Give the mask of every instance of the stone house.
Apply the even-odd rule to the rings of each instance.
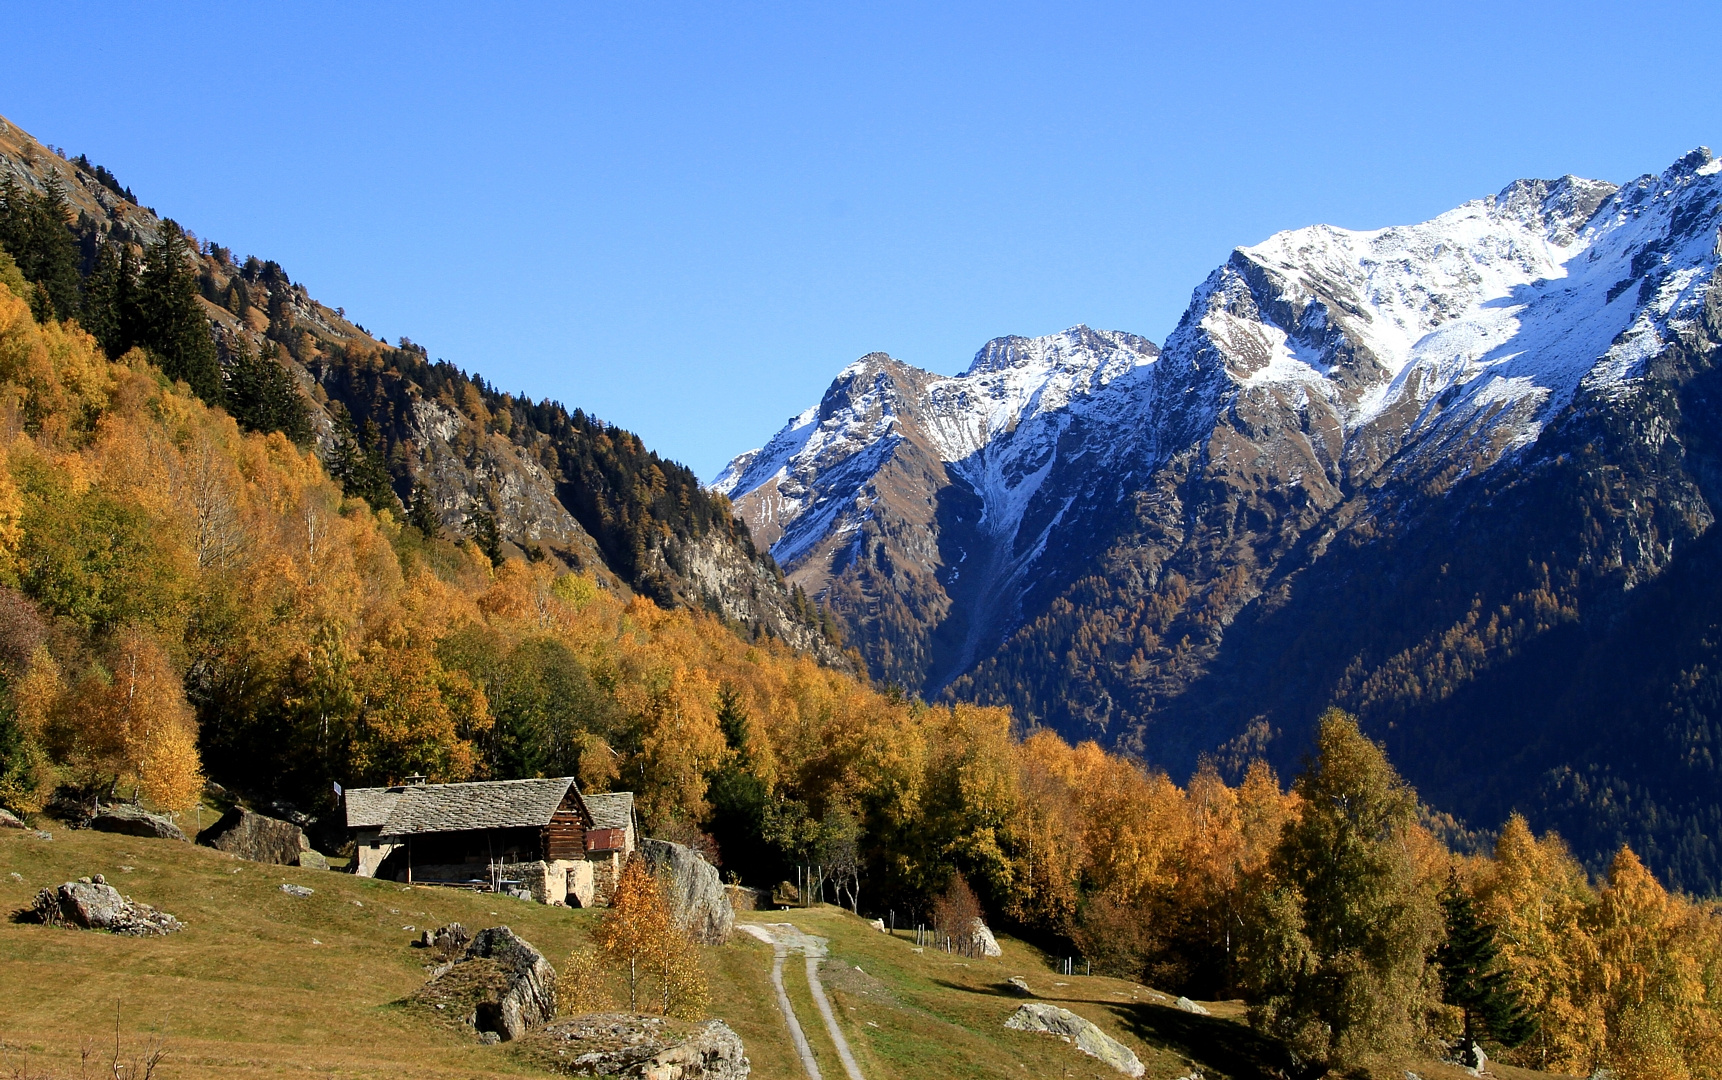
[[[356,844],[354,871],[359,875],[400,881],[491,888],[525,894],[542,903],[585,907],[608,902],[623,864],[638,844],[632,792],[582,795],[572,777],[557,778],[441,784],[415,783],[389,787],[346,789],[343,799],[347,827]]]

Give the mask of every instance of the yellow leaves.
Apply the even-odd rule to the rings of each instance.
[[[576,1015],[613,1009],[615,1004],[609,992],[606,974],[595,951],[577,948],[570,953],[559,970],[556,986],[556,1002],[559,1015]]]
[[[656,983],[655,1003],[661,1013],[695,1020],[704,1014],[709,997],[696,943],[674,923],[661,886],[637,855],[624,865],[615,891],[593,939],[600,954],[627,983],[629,1011],[640,1012],[648,978]]]
[[[644,815],[651,821],[683,820],[691,823],[703,820],[709,811],[705,801],[707,778],[728,752],[715,712],[716,686],[707,670],[676,665],[653,674],[642,686],[631,687],[623,706],[633,713],[640,735],[640,756],[645,772],[640,798]]]
[[[351,750],[352,780],[399,783],[405,776],[420,772],[434,782],[460,781],[473,776],[481,760],[473,740],[488,730],[491,722],[485,695],[464,673],[445,670],[425,642],[412,640],[401,632],[366,645],[354,673],[359,709]]]

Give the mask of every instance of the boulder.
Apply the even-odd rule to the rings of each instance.
[[[761,910],[768,897],[765,892],[737,884],[724,885],[725,891],[731,901],[732,911],[746,911]]]
[[[297,865],[303,868],[321,870],[329,870],[329,865],[326,857],[308,845],[298,853]]]
[[[705,945],[721,945],[728,941],[734,926],[734,909],[716,869],[694,850],[681,844],[648,838],[642,842],[641,851],[648,864],[663,883],[674,921],[696,940]]]
[[[145,811],[138,807],[126,804],[117,804],[100,809],[90,821],[90,827],[99,831],[136,836],[174,840],[186,842],[188,838],[170,818]]]
[[[1487,1054],[1479,1043],[1473,1039],[1461,1039],[1453,1048],[1453,1062],[1468,1071],[1473,1075],[1480,1075],[1487,1069],[1489,1060]]]
[[[198,835],[197,842],[254,862],[282,865],[298,865],[301,853],[310,849],[303,832],[298,826],[236,806]]]
[[[305,886],[289,883],[284,883],[279,887],[281,892],[299,898],[307,898],[314,894],[314,890]]]
[[[1175,1002],[1176,1007],[1183,1011],[1198,1015],[1210,1015],[1210,1010],[1187,997],[1181,996]]]
[[[494,961],[505,979],[505,986],[495,1002],[480,1002],[475,1010],[474,1025],[479,1031],[493,1031],[504,1041],[519,1039],[531,1028],[554,1017],[556,974],[553,967],[537,949],[515,935],[507,925],[479,930],[465,950],[463,961],[486,960]]]
[[[994,936],[982,919],[975,918],[970,925],[969,934],[970,955],[993,958],[1000,957],[1002,952]]]
[[[1042,1002],[1023,1003],[1005,1022],[1005,1027],[1015,1030],[1046,1033],[1062,1037],[1074,1043],[1078,1049],[1100,1060],[1124,1075],[1135,1078],[1143,1075],[1146,1069],[1130,1049],[1107,1035],[1091,1022],[1065,1009]]]
[[[1007,980],[1008,985],[1015,991],[1026,996],[1034,996],[1033,992],[1029,985],[1023,977],[1018,976],[1014,976]]]
[[[22,820],[9,811],[0,807],[0,828],[15,829],[27,829],[28,827]]]
[[[532,1035],[529,1051],[533,1060],[549,1069],[569,1075],[615,1077],[630,1080],[745,1080],[751,1071],[741,1038],[720,1019],[693,1024],[658,1017],[623,1013],[596,1013],[557,1019]]]
[[[172,916],[149,905],[133,901],[106,883],[101,874],[41,890],[35,899],[33,910],[36,919],[44,924],[79,929],[102,930],[125,936],[160,936],[183,929],[183,924]]]

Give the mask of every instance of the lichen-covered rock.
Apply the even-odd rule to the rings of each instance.
[[[189,839],[170,818],[145,811],[138,807],[125,804],[118,804],[100,809],[90,821],[90,827],[99,831],[144,837],[167,839],[185,842]]]
[[[1199,1015],[1209,1015],[1210,1011],[1205,1007],[1184,996],[1180,996],[1175,1003],[1177,1008],[1183,1011]]]
[[[1133,1051],[1104,1033],[1093,1023],[1065,1009],[1042,1002],[1023,1003],[1005,1022],[1005,1027],[1015,1030],[1046,1033],[1069,1039],[1080,1050],[1100,1060],[1126,1076],[1141,1077],[1146,1070]]]
[[[702,944],[719,945],[727,942],[734,928],[734,908],[716,869],[691,848],[673,842],[647,838],[642,842],[641,851],[653,871],[664,882],[666,896],[676,923]]]
[[[44,924],[78,929],[101,930],[125,936],[160,936],[183,929],[183,924],[171,915],[146,904],[133,901],[106,883],[100,874],[39,891],[32,908],[36,919]]]
[[[0,807],[0,828],[23,830],[29,828],[24,822],[8,810]]]
[[[555,970],[535,947],[515,935],[506,925],[478,931],[455,960],[437,966],[428,982],[407,999],[407,1003],[429,1009],[429,1014],[450,1025],[463,1025],[483,1036],[489,1032],[502,1041],[516,1040],[555,1015]],[[451,946],[465,930],[454,924],[426,933],[435,944]]]
[[[529,943],[519,938],[506,925],[478,931],[464,953],[465,960],[487,959],[495,961],[507,979],[507,987],[493,1007],[486,1003],[478,1007],[474,1025],[481,1031],[494,1031],[504,1040],[520,1039],[530,1027],[541,1024],[555,1015],[555,970],[542,954]]]
[[[530,1049],[532,1060],[550,1069],[572,1075],[615,1077],[630,1080],[746,1080],[751,1069],[741,1038],[720,1019],[696,1025],[657,1017],[623,1013],[596,1013],[557,1019],[532,1035]]]
[[[309,847],[303,832],[298,826],[236,806],[198,835],[197,842],[251,861],[280,865],[299,865],[300,854]]]

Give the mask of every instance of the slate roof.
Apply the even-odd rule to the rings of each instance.
[[[583,795],[583,799],[593,820],[594,828],[605,828],[628,829],[631,822],[633,806],[633,792],[628,792]]]
[[[377,828],[385,823],[399,798],[402,789],[388,788],[350,788],[344,792],[346,823],[349,828]]]
[[[404,835],[495,828],[546,826],[574,782],[572,777],[558,778],[415,785],[393,788],[366,788],[346,790],[348,827],[377,827],[385,835]],[[381,821],[370,821],[386,803],[388,811]]]

